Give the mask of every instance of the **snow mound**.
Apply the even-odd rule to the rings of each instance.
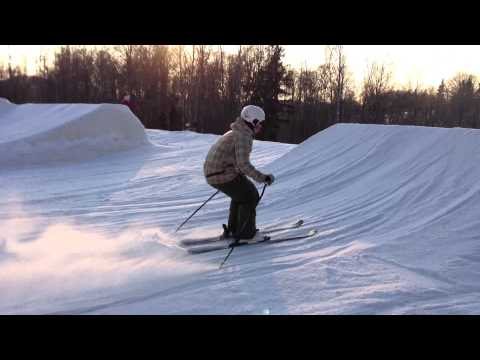
[[[294,207],[298,211],[308,205],[321,216],[338,220],[345,215],[345,220],[358,219],[363,215],[367,219],[377,216],[389,232],[397,226],[404,229],[410,225],[414,228],[424,225],[437,224],[456,213],[466,211],[462,221],[472,220],[471,225],[477,224],[472,206],[480,199],[480,169],[473,165],[480,161],[480,130],[461,128],[435,128],[412,126],[337,124],[311,137],[276,161],[269,165],[269,170],[279,179],[269,192],[280,195],[274,202],[281,209]]]
[[[269,170],[281,177],[284,184],[290,186],[289,182],[296,183],[297,187],[308,183],[322,185],[322,189],[339,191],[346,188],[359,186],[369,193],[375,192],[379,186],[392,187],[397,185],[417,184],[421,181],[428,181],[439,187],[467,183],[472,186],[476,181],[476,176],[480,176],[480,171],[471,165],[480,160],[480,130],[461,128],[435,128],[412,126],[337,124],[311,137],[268,166]],[[368,183],[376,188],[367,188]],[[442,178],[433,178],[440,174]]]
[[[15,104],[13,104],[8,100],[4,98],[0,97],[0,116],[1,116],[8,111],[14,107],[15,107]]]
[[[0,166],[20,166],[49,163],[59,161],[67,162],[93,159],[108,153],[133,149],[148,143],[144,127],[135,115],[125,105],[111,104],[33,104],[15,105],[4,99],[0,99]]]

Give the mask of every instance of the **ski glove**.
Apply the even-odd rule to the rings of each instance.
[[[265,180],[264,182],[269,185],[273,184],[273,183],[275,179],[274,175],[272,174],[268,174],[270,175],[266,175]]]

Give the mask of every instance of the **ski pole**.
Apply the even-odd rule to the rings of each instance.
[[[196,210],[179,226],[177,228],[175,231],[175,233],[190,219],[208,202],[216,195],[221,191],[219,190],[212,195]]]
[[[240,239],[238,238],[236,238],[234,242],[235,243],[232,243],[229,251],[225,258],[220,265],[219,269],[221,269],[224,264],[225,264],[227,260],[230,256],[234,249],[237,243],[238,243]],[[267,184],[265,184],[262,191],[261,195],[258,200],[257,205],[257,207],[264,194]],[[249,219],[247,218],[243,224],[241,230],[236,234],[240,234],[243,230],[248,222]]]

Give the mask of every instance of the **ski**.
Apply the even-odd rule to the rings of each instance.
[[[231,238],[223,238],[220,236],[211,237],[196,239],[195,238],[189,239],[184,239],[180,241],[180,245],[185,246],[193,246],[206,244],[219,242],[224,241],[224,242],[231,241]],[[300,227],[304,224],[304,220],[300,220],[295,223],[285,227],[269,229],[263,229],[258,231],[267,234],[269,234],[282,231],[287,230],[295,229]]]
[[[270,243],[270,244],[288,241],[304,239],[309,238],[317,234],[318,230],[314,229],[305,234],[289,236],[282,238],[272,238],[268,236],[265,236],[261,239],[253,241],[241,241],[235,245],[235,247],[242,246],[253,245],[265,243],[266,244]],[[229,240],[231,241],[226,241],[222,244],[207,244],[199,246],[189,247],[185,249],[191,254],[197,254],[215,251],[229,249],[233,245],[233,241]]]
[[[299,228],[300,227],[304,224],[304,220],[300,220],[295,223],[289,226],[281,228],[265,229],[261,230],[261,232],[268,234],[281,231]]]

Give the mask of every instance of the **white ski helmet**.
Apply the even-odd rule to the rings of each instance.
[[[242,110],[240,115],[242,119],[246,121],[255,125],[255,120],[257,120],[257,122],[263,122],[265,119],[265,113],[262,108],[254,105],[246,105]]]

